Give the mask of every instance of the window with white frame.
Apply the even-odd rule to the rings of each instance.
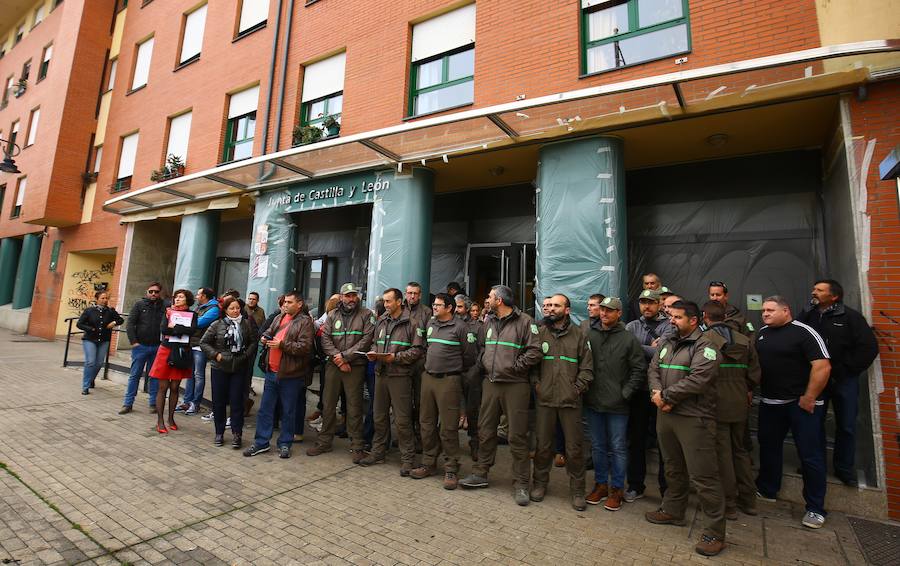
[[[148,80],[154,42],[154,38],[151,37],[138,45],[131,91],[146,85]]]
[[[110,61],[109,72],[106,88],[107,91],[112,90],[115,82],[117,69],[118,59],[114,59]]]
[[[205,4],[185,15],[184,22],[184,29],[179,64],[183,64],[199,58],[201,51],[204,33],[207,10],[207,5]]]
[[[36,140],[36,134],[38,127],[40,116],[40,108],[36,108],[31,111],[29,125],[28,134],[26,140],[26,147],[30,146],[34,144]]]
[[[113,192],[128,190],[131,185],[131,180],[133,175],[139,136],[137,132],[121,138],[121,149],[116,182],[112,188]]]
[[[582,0],[583,57],[582,66],[586,74],[596,73],[647,62],[683,53],[690,51],[690,33],[688,17],[688,0]]]
[[[267,20],[269,8],[269,0],[241,0],[240,14],[237,33],[238,36],[251,32],[264,26]]]
[[[42,3],[34,12],[34,21],[32,27],[36,26],[44,20],[45,14],[45,8]]]
[[[20,122],[21,121],[17,120],[12,123],[10,130],[9,144],[8,149],[8,153],[12,153],[14,147],[16,143],[20,127]]]
[[[18,180],[17,185],[16,198],[10,216],[12,218],[16,218],[20,216],[26,193],[27,185],[27,177],[23,177]]]
[[[168,140],[166,154],[167,159],[173,155],[178,157],[183,163],[187,163],[188,148],[188,144],[192,119],[192,112],[187,112],[170,119]]]
[[[94,165],[92,170],[95,174],[99,173],[102,159],[103,151],[103,146],[96,146],[94,153]]]
[[[252,155],[253,143],[256,124],[256,115],[259,93],[259,86],[255,86],[248,89],[232,94],[229,101],[229,110],[223,156],[223,163],[247,158]]]
[[[416,116],[472,103],[474,99],[474,68],[476,4],[470,4],[415,25],[413,29],[412,56],[409,105],[409,115]]]
[[[52,49],[53,47],[52,44],[46,46],[43,51],[43,55],[38,74],[38,81],[43,80],[47,75],[49,68],[50,63],[52,56]]]
[[[346,59],[346,52],[331,57],[306,66],[303,77],[302,101],[301,108],[301,125],[316,125],[326,129],[323,124],[326,118],[331,117],[339,124],[341,120],[344,80]]]

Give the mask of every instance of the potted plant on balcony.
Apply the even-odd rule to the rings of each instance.
[[[151,172],[150,180],[154,182],[159,182],[182,176],[184,173],[185,165],[180,156],[170,153],[164,166]]]
[[[293,145],[303,145],[317,142],[323,138],[323,132],[320,127],[313,125],[304,125],[298,124],[293,131]]]
[[[20,97],[26,92],[27,88],[27,80],[23,78],[18,80],[13,87],[13,93],[16,98]]]
[[[336,120],[334,116],[329,115],[324,119],[323,124],[328,138],[338,136],[341,128],[341,124]]]

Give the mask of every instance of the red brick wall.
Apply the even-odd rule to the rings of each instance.
[[[892,149],[900,145],[900,123],[897,118],[897,109],[900,105],[900,81],[870,85],[867,99],[861,102],[854,97],[851,103],[852,135],[862,137],[863,141],[876,140],[875,150],[866,180],[871,228],[869,284],[872,297],[872,321],[878,333],[884,389],[878,400],[890,518],[900,519],[900,417],[896,403],[900,390],[900,297],[900,214],[896,180],[883,181],[879,178],[878,165]]]

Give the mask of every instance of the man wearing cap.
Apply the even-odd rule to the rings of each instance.
[[[443,450],[444,489],[457,489],[460,451],[458,426],[462,391],[462,379],[468,369],[474,365],[477,353],[476,336],[462,319],[454,315],[455,303],[448,293],[438,293],[433,304],[434,316],[426,327],[425,350],[425,370],[422,375],[422,384],[420,404],[420,427],[423,445],[423,464],[409,474],[415,479],[425,478],[436,472],[438,455]],[[435,429],[440,422],[440,433]]]
[[[628,458],[627,471],[628,489],[624,495],[625,502],[631,502],[644,496],[646,472],[646,455],[648,431],[651,421],[655,429],[655,407],[651,402],[645,374],[641,389],[634,393],[629,401],[628,442]],[[659,292],[654,289],[644,289],[639,296],[640,317],[628,323],[625,328],[635,336],[643,350],[645,361],[648,365],[656,351],[656,345],[661,337],[674,335],[677,331],[660,308]],[[658,476],[661,494],[665,490],[664,468],[661,455]]]
[[[630,398],[646,386],[646,364],[642,347],[633,334],[629,333],[621,322],[622,312],[622,301],[616,297],[607,297],[600,303],[600,318],[592,321],[587,335],[593,355],[593,371],[595,378],[591,383],[585,399],[592,440],[592,453],[595,481],[592,491],[587,498],[587,503],[598,505],[605,500],[604,507],[611,512],[619,510],[623,501],[627,460],[627,432]]]
[[[659,291],[662,286],[660,277],[656,274],[649,271],[641,276],[642,291],[647,290]],[[640,307],[640,294],[639,297],[631,302],[628,314],[630,320],[636,320],[641,316]]]
[[[716,449],[716,391],[715,384],[720,357],[714,343],[699,330],[700,315],[699,308],[695,303],[679,301],[669,306],[670,318],[679,332],[676,336],[662,340],[658,351],[651,361],[648,375],[652,401],[657,407],[657,436],[664,460],[666,478],[668,486],[659,509],[645,514],[647,521],[657,524],[684,525],[690,486],[695,486],[705,518],[702,534],[694,550],[703,556],[717,555],[724,548],[725,532],[724,501],[721,482],[719,478]]]
[[[482,378],[478,369],[477,364],[473,364],[464,374],[463,383],[463,397],[465,405],[465,412],[468,425],[467,430],[469,441],[470,454],[473,461],[477,461],[478,445],[478,422],[482,388]],[[476,360],[480,353],[478,337],[482,336],[483,328],[483,322],[478,319],[473,319],[470,314],[472,300],[467,296],[459,294],[454,297],[456,305],[456,316],[466,323],[468,331],[476,337]]]
[[[375,430],[371,453],[357,462],[364,467],[384,462],[387,449],[387,440],[392,412],[396,426],[401,460],[400,476],[408,477],[413,468],[415,453],[412,422],[411,376],[414,366],[424,353],[424,331],[414,324],[408,309],[403,307],[401,291],[391,287],[382,294],[385,311],[378,319],[374,332],[375,338],[372,349],[367,354],[368,360],[376,362],[375,372],[376,376],[374,398],[374,418]]]
[[[351,440],[351,453],[353,462],[358,463],[364,457],[362,417],[363,409],[363,386],[367,364],[366,356],[358,352],[368,352],[372,344],[375,316],[369,309],[360,304],[359,289],[352,283],[345,283],[340,290],[340,304],[328,314],[322,328],[321,340],[322,350],[327,357],[326,366],[326,377],[322,401],[322,427],[315,445],[307,450],[307,455],[316,456],[331,451],[335,431],[336,409],[342,390],[345,394],[347,407],[347,431]]]
[[[728,289],[725,283],[721,281],[710,281],[708,287],[709,300],[721,303],[725,309],[725,323],[738,332],[750,337],[755,330],[753,324],[747,321],[745,315],[735,306],[728,302]]]
[[[478,426],[480,443],[477,463],[473,464],[472,473],[459,482],[465,488],[482,488],[488,486],[487,475],[495,460],[497,445],[497,429],[501,412],[507,415],[509,426],[509,443],[512,456],[515,500],[518,505],[524,506],[529,504],[530,467],[528,437],[529,406],[531,395],[530,370],[542,360],[538,326],[532,318],[516,307],[512,288],[497,284],[489,293],[490,316],[486,320],[479,364],[484,380],[482,384],[482,401]]]
[[[570,301],[565,295],[557,294],[549,297],[539,336],[544,359],[538,367],[539,377],[535,385],[536,409],[537,414],[535,431],[537,443],[534,459],[533,486],[530,495],[532,501],[539,502],[544,499],[553,459],[557,420],[560,424],[565,438],[566,467],[569,477],[571,503],[576,510],[583,511],[586,506],[584,497],[585,483],[585,470],[583,456],[582,409],[582,396],[593,379],[593,364],[590,345],[583,330],[570,319]]]
[[[420,283],[410,280],[405,289],[405,306],[409,312],[410,319],[414,327],[420,329],[424,332],[425,327],[432,316],[432,309],[428,303],[422,303],[422,287]],[[414,437],[416,451],[420,451],[421,445],[421,437],[419,429],[419,400],[421,393],[421,375],[424,368],[424,355],[416,363],[412,369],[411,377],[412,413]]]

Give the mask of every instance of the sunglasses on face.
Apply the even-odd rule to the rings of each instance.
[[[149,294],[156,294],[156,295],[160,294],[160,290],[154,289],[148,289],[147,292]]]

